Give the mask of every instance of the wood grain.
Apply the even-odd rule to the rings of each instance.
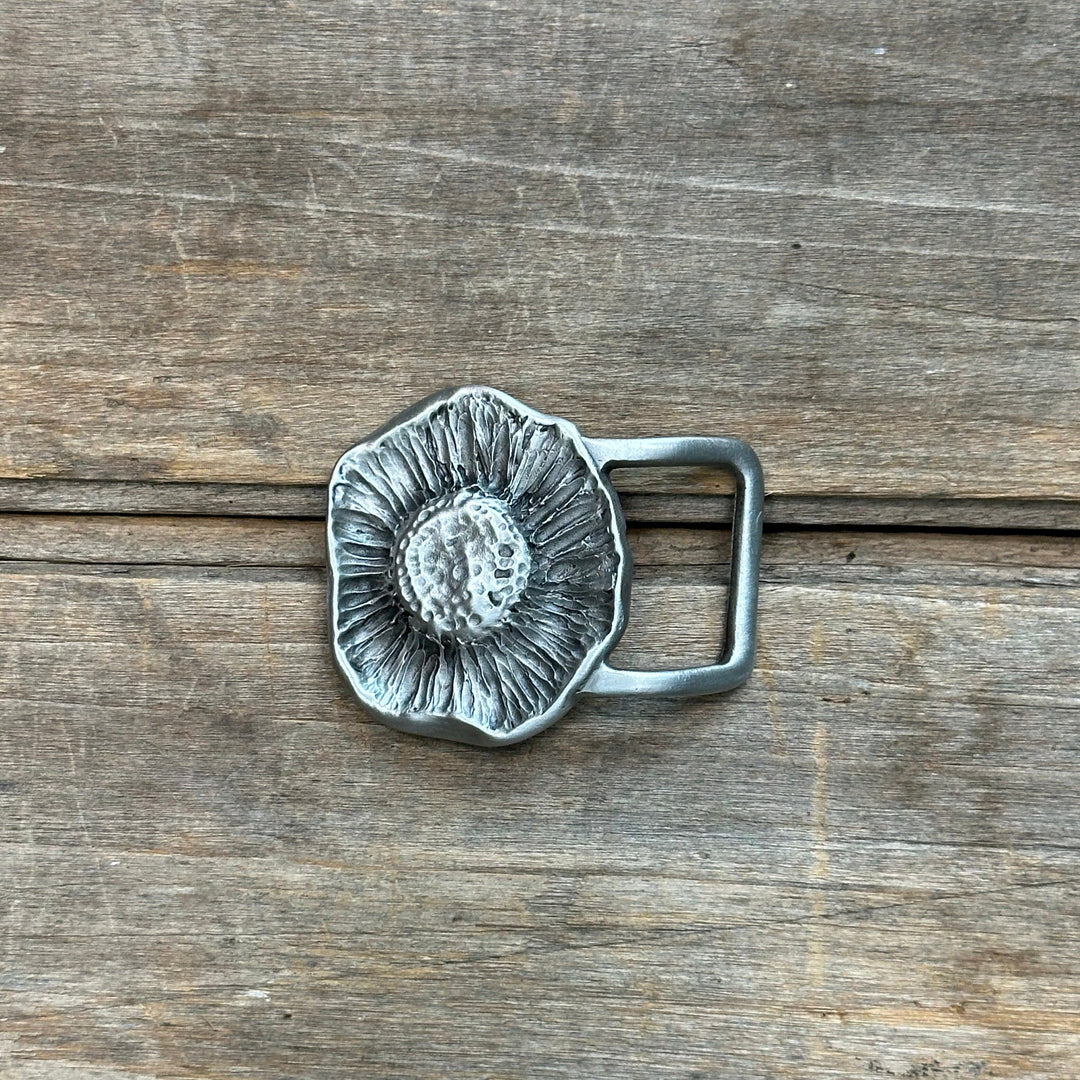
[[[1080,416],[1076,26],[1074,4],[1058,1],[894,5],[883,0],[821,8],[802,3],[543,5],[325,3],[140,5],[104,0],[88,11],[48,0],[14,0],[0,14],[0,256],[6,264],[0,307],[0,474],[9,478],[319,484],[340,451],[415,399],[447,384],[489,381],[600,436],[724,432],[749,438],[761,451],[771,491],[783,495],[1080,499]]]
[[[125,540],[90,522],[73,548],[89,559],[96,545],[182,556],[235,550],[297,553],[294,566],[61,565],[28,560],[0,563],[0,855],[5,916],[0,1063],[17,1080],[81,1077],[635,1077],[1072,1076],[1080,1057],[1080,968],[1075,946],[1080,858],[1074,719],[1080,704],[1080,543],[1074,538],[792,533],[771,535],[763,593],[761,662],[749,685],[721,698],[679,703],[592,699],[540,738],[500,753],[404,737],[367,721],[332,674],[325,638],[323,576],[290,522],[203,523],[180,551],[163,522],[132,520]],[[720,631],[718,533],[664,530],[634,534],[644,565],[621,658],[626,663],[694,661],[713,654]]]

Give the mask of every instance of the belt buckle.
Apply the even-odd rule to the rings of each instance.
[[[430,396],[345,453],[331,476],[327,525],[331,640],[335,662],[360,702],[382,722],[397,730],[486,746],[515,744],[557,721],[582,693],[687,697],[724,692],[746,681],[754,663],[764,477],[757,456],[747,443],[728,437],[587,439],[567,420],[537,412],[496,389],[469,385]],[[606,662],[626,627],[632,572],[623,514],[608,472],[618,466],[715,465],[730,470],[736,482],[725,651],[718,664],[674,670],[626,670]]]

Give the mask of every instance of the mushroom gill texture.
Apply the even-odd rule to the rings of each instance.
[[[335,550],[335,639],[362,699],[385,713],[410,718],[454,718],[491,732],[507,732],[551,710],[597,661],[597,647],[612,635],[621,555],[614,533],[612,498],[568,430],[533,415],[504,394],[473,387],[457,393],[350,451],[340,462],[331,488],[330,531]]]

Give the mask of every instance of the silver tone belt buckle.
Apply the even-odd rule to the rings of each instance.
[[[686,697],[724,692],[746,681],[753,666],[764,481],[757,455],[744,441],[721,437],[588,439],[568,421],[534,411],[502,392],[486,387],[463,387],[429,397],[344,454],[333,471],[329,489],[328,535],[331,639],[335,661],[358,698],[381,722],[403,731],[488,746],[516,743],[550,726],[584,693]],[[632,570],[622,510],[608,474],[616,466],[717,465],[733,472],[736,484],[725,652],[718,664],[672,671],[615,669],[606,662],[627,624]]]

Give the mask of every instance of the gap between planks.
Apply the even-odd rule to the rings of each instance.
[[[320,571],[325,564],[324,524],[318,519],[195,516],[31,514],[0,514],[0,563],[38,565],[45,563],[100,569],[134,567],[240,568],[266,572]],[[1031,533],[975,533],[964,531],[776,528],[767,530],[763,540],[762,580],[807,583],[821,581],[890,585],[923,583],[1057,585],[1080,585],[1080,536]],[[718,583],[726,579],[731,534],[724,528],[631,525],[627,528],[637,578]]]
[[[0,513],[217,516],[286,518],[323,518],[326,512],[326,488],[322,485],[244,484],[0,478]],[[994,498],[922,498],[768,495],[765,501],[765,526],[784,526],[960,529],[1053,532],[1080,532],[1080,501]],[[731,497],[717,494],[644,494],[620,492],[620,497],[627,520],[637,524],[716,525],[731,518]]]

